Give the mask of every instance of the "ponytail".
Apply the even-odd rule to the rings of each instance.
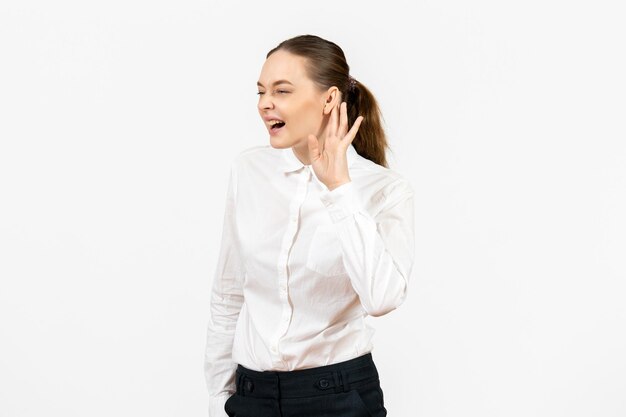
[[[364,117],[352,143],[357,153],[381,166],[388,168],[385,149],[388,148],[387,138],[381,122],[383,118],[377,101],[369,89],[363,84],[357,80],[354,88],[347,91],[347,102],[348,122],[349,128],[351,127],[359,115]]]

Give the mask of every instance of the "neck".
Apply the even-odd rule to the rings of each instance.
[[[311,164],[308,147],[308,144],[305,140],[304,144],[298,144],[291,147],[296,157],[305,165],[309,165]],[[319,146],[323,149],[323,140],[320,140]]]

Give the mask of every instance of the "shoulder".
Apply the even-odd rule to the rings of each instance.
[[[277,150],[270,145],[254,145],[243,149],[237,153],[233,159],[233,162],[239,165],[245,164],[251,161],[266,158],[274,158],[278,156]]]
[[[255,145],[243,149],[237,152],[230,160],[229,174],[230,176],[229,182],[235,196],[236,195],[242,179],[248,177],[251,170],[252,162],[256,160],[263,159],[264,156],[270,157],[276,157],[276,154],[272,152],[273,148],[269,145]]]
[[[231,164],[234,168],[240,169],[250,165],[254,161],[258,161],[259,159],[274,158],[278,156],[277,150],[268,144],[266,145],[256,145],[245,148],[238,152],[232,159]]]
[[[235,165],[240,165],[252,159],[261,154],[265,154],[270,153],[273,148],[269,145],[253,145],[255,146],[250,146],[241,150],[233,156],[232,163]]]

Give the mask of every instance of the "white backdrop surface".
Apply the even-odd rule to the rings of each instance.
[[[390,417],[528,417],[626,416],[626,262],[626,137],[625,28],[618,2],[524,1],[311,2],[101,1],[23,1],[0,3],[0,417],[206,416],[207,396],[202,365],[211,286],[218,253],[229,162],[243,148],[270,142],[256,110],[256,83],[266,53],[283,39],[310,32],[342,46],[354,76],[370,88],[380,101],[391,145],[390,166],[410,180],[416,193],[416,262],[406,303],[386,316],[367,319],[377,330],[374,352]]]

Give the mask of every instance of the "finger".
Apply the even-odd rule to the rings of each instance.
[[[310,134],[309,133],[307,142],[309,151],[309,156],[311,160],[317,160],[319,156],[320,153],[319,148],[319,142],[316,136],[312,134]]]
[[[333,114],[333,110],[332,108],[328,116],[328,120],[324,129],[324,137],[329,137],[332,133],[332,122]]]
[[[338,124],[338,105],[335,105],[331,111],[331,113],[329,121],[329,134],[327,137],[333,136],[337,136]]]
[[[338,131],[339,137],[344,137],[348,129],[347,103],[346,102],[342,102],[340,106],[340,121]]]
[[[356,120],[349,132],[345,135],[344,140],[345,138],[348,146],[352,141],[356,135],[357,132],[364,118],[363,116],[359,116]]]

